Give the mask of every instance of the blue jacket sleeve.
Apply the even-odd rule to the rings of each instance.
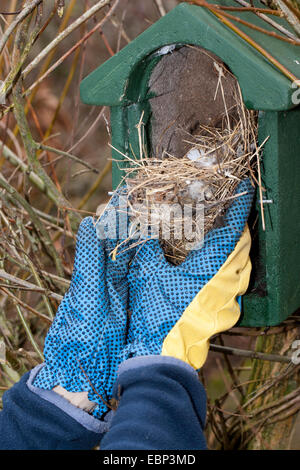
[[[54,392],[40,389],[32,385],[35,377],[42,366],[38,366],[29,373],[25,374],[22,379],[3,395],[3,410],[0,414],[0,450],[90,450],[98,444],[109,426],[109,418],[105,421],[101,421],[69,403],[66,399]]]
[[[59,395],[52,391],[42,390],[32,385],[40,369],[40,365],[27,374],[3,396],[3,410],[0,414],[0,450],[70,450],[91,449],[101,441],[101,450],[192,450],[205,449],[206,445],[203,430],[205,425],[206,403],[206,394],[198,379],[197,373],[187,364],[177,359],[160,356],[149,356],[130,359],[121,364],[114,392],[115,398],[120,399],[117,411],[108,413],[104,421],[99,420],[72,405]]]
[[[110,429],[101,442],[100,450],[136,450],[140,449],[153,450],[203,450],[207,448],[203,432],[205,424],[206,406],[206,393],[199,379],[196,371],[187,364],[175,358],[160,356],[133,357],[122,363],[119,369],[119,375],[114,390],[115,398],[120,399],[117,410],[112,420]]]

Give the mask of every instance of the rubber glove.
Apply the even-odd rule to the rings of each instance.
[[[136,356],[158,354],[173,356],[186,362],[198,370],[205,362],[209,347],[209,339],[212,335],[232,327],[239,320],[240,308],[236,298],[246,291],[250,276],[251,266],[249,255],[251,240],[246,224],[251,206],[254,191],[248,179],[239,183],[234,201],[226,212],[224,226],[212,230],[205,237],[202,248],[191,251],[184,262],[178,266],[173,266],[167,262],[158,240],[147,241],[139,248],[130,268],[129,279],[131,320],[128,335],[128,343],[122,354],[124,360]]]
[[[135,250],[130,248],[129,242],[124,244],[122,253],[112,262],[111,253],[120,242],[119,237],[122,223],[126,234],[127,215],[126,210],[126,196],[123,189],[115,195],[97,224],[91,216],[81,222],[77,236],[75,259],[70,287],[59,307],[54,321],[46,337],[44,351],[45,365],[35,380],[35,386],[49,390],[59,386],[56,390],[59,394],[62,387],[69,392],[88,392],[88,399],[96,404],[92,414],[100,418],[108,409],[107,404],[110,400],[118,366],[120,362],[120,353],[126,343],[128,294],[128,266]],[[123,210],[114,210],[123,204]]]

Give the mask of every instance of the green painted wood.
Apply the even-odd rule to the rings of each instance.
[[[300,107],[287,112],[270,112],[262,113],[259,119],[259,138],[261,142],[268,136],[272,136],[264,147],[263,160],[263,186],[267,189],[264,198],[273,200],[273,204],[265,205],[266,231],[262,231],[260,221],[260,254],[262,263],[265,267],[265,271],[267,290],[267,296],[263,298],[250,294],[244,297],[244,308],[245,314],[242,324],[246,326],[277,325],[300,307],[300,183]]]
[[[147,129],[149,132],[150,126],[150,122],[151,112],[149,102],[145,100],[145,102],[134,104],[130,106],[120,107],[112,107],[111,109],[112,147],[113,145],[112,154],[113,163],[112,172],[112,185],[115,190],[122,182],[128,163],[121,154],[130,155],[131,158],[139,158],[140,151],[137,126],[143,113],[144,113],[143,120],[145,132],[144,138],[145,146],[148,147],[148,136]]]
[[[244,101],[247,107],[252,109],[275,110],[285,110],[294,106],[291,100],[291,95],[294,91],[291,87],[291,82],[266,59],[253,48],[240,38],[206,9],[198,6],[182,3],[148,29],[127,46],[84,79],[81,85],[81,98],[86,104],[115,106],[126,105],[144,100],[147,87],[140,87],[141,77],[145,77],[144,72],[147,63],[146,58],[152,53],[166,44],[188,44],[200,45],[223,59],[238,79],[242,90]],[[250,36],[258,42],[264,45],[265,49],[281,62],[295,75],[300,79],[300,48],[267,36],[243,26],[239,25]],[[274,29],[252,13],[234,13],[255,24],[270,30]],[[223,0],[219,3],[226,5],[237,5],[231,0]]]
[[[220,22],[208,10],[186,4],[181,4],[173,10],[85,79],[81,85],[81,98],[86,104],[109,105],[111,109],[112,145],[122,153],[138,157],[139,151],[137,125],[143,111],[146,134],[150,131],[150,115],[148,81],[154,67],[160,59],[154,51],[168,44],[193,44],[207,49],[221,58],[238,78],[246,106],[251,109],[261,110],[259,117],[259,142],[270,136],[263,153],[263,185],[267,190],[263,198],[274,200],[273,204],[265,206],[266,232],[262,232],[258,196],[257,209],[259,227],[258,238],[253,244],[255,252],[259,254],[260,268],[253,270],[254,278],[251,285],[254,290],[243,297],[243,315],[241,326],[269,326],[278,324],[300,307],[300,207],[300,110],[290,98],[295,91],[288,79],[263,57]],[[299,48],[266,36],[238,25],[279,60],[296,76],[300,78],[300,67]],[[123,179],[126,163],[119,151],[113,150],[113,188],[117,187]],[[251,13],[241,13],[237,15],[267,29],[273,29]],[[237,5],[230,0],[220,0],[222,5]],[[284,20],[277,20],[288,27]]]
[[[113,147],[119,151],[112,149],[112,159],[117,162],[113,166],[112,178],[113,188],[117,188],[124,176],[124,170],[126,164],[119,152],[129,155],[132,157],[139,155],[139,149],[138,132],[136,127],[140,120],[142,113],[144,113],[143,120],[144,128],[146,133],[145,138],[145,142],[147,145],[148,137],[147,133],[150,133],[150,122],[151,112],[149,99],[152,95],[148,93],[148,82],[153,69],[160,59],[160,57],[154,56],[148,56],[143,60],[141,66],[137,65],[135,74],[136,80],[127,90],[128,94],[132,96],[136,93],[141,96],[143,93],[143,98],[133,103],[122,106],[111,106],[112,143]]]

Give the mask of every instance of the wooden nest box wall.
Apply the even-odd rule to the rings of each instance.
[[[272,326],[280,323],[300,307],[300,118],[299,93],[290,79],[254,48],[221,22],[215,15],[205,8],[182,3],[83,80],[81,87],[81,97],[83,102],[94,105],[109,105],[111,110],[112,145],[122,153],[140,155],[137,126],[142,114],[149,153],[161,154],[166,151],[180,157],[188,150],[183,137],[185,133],[194,134],[201,124],[212,125],[219,117],[222,104],[219,93],[214,101],[218,77],[211,63],[224,63],[238,81],[246,108],[258,111],[258,144],[265,142],[261,164],[262,173],[263,199],[270,202],[264,204],[265,232],[262,228],[259,193],[257,194],[253,220],[257,219],[257,229],[253,235],[252,262],[253,266],[252,277],[248,292],[243,297],[243,311],[241,326]],[[239,24],[240,29],[260,44],[296,78],[300,80],[300,69],[299,46],[295,46]],[[122,168],[129,163],[117,151],[113,151],[113,188],[117,187],[123,176]],[[251,12],[233,13],[256,25],[272,31],[271,27]],[[226,100],[230,107],[232,81],[230,77],[224,89]],[[237,6],[230,0],[220,0],[218,4],[226,6]],[[276,19],[287,28],[290,27],[281,19]]]

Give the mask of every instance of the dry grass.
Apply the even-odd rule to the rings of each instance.
[[[167,259],[175,265],[183,261],[190,247],[199,246],[205,234],[217,225],[221,224],[223,215],[231,201],[236,197],[235,192],[238,185],[244,178],[250,177],[254,185],[259,181],[255,175],[259,156],[259,149],[256,142],[257,131],[256,113],[245,108],[238,85],[235,94],[236,105],[228,111],[224,100],[224,112],[215,128],[202,126],[200,134],[186,137],[186,142],[190,144],[190,151],[181,159],[165,153],[162,158],[147,157],[143,142],[142,117],[138,126],[141,158],[138,160],[126,157],[130,166],[126,169],[125,181],[129,189],[129,202],[132,214],[131,219],[144,235],[149,227],[151,234],[158,231]],[[185,237],[184,227],[188,225],[192,213],[193,241],[192,245]],[[182,208],[172,217],[166,217],[168,207],[176,207]],[[196,204],[203,206],[203,213],[196,210]],[[162,230],[162,226],[166,227],[168,223],[167,229]]]

